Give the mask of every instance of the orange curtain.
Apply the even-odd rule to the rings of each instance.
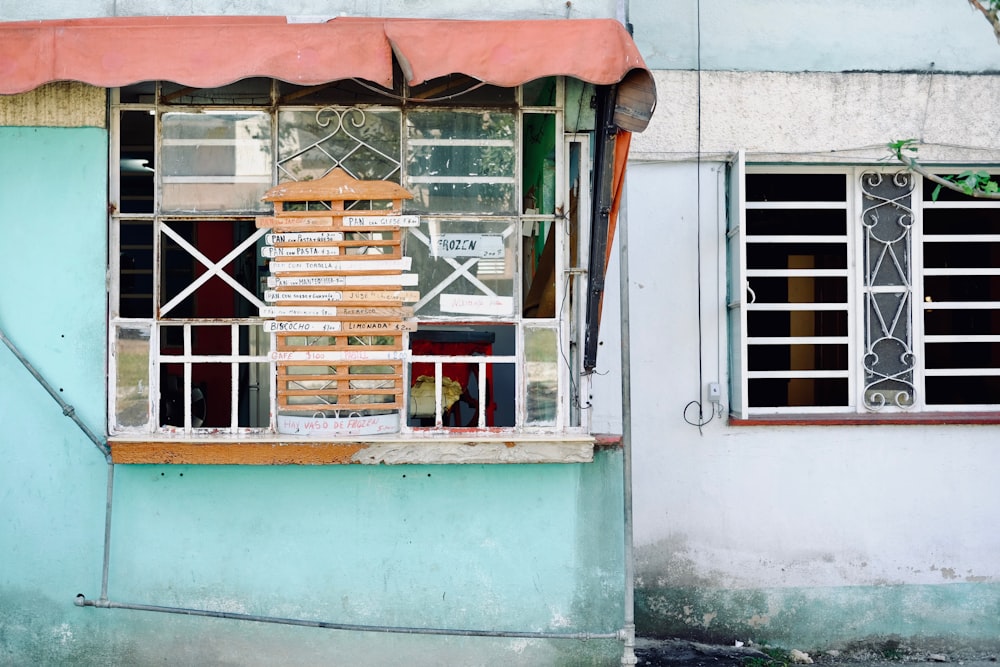
[[[614,152],[614,162],[612,182],[612,202],[609,215],[608,232],[604,269],[605,275],[610,261],[617,224],[617,220],[623,194],[625,173],[632,133],[624,130],[619,130],[616,136]],[[598,320],[599,324],[603,305],[603,291],[598,311]]]

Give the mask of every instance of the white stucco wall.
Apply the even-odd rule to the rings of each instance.
[[[1000,103],[1000,77],[983,75],[868,73],[711,72],[661,71],[655,73],[658,96],[657,108],[647,131],[634,136],[630,156],[635,161],[686,160],[695,159],[700,145],[702,159],[729,159],[738,148],[746,149],[748,161],[851,162],[885,159],[889,154],[885,144],[896,139],[916,138],[927,144],[920,151],[921,160],[997,162],[1000,157],[1000,129],[991,113]]]
[[[1000,458],[994,426],[891,426],[733,427],[720,415],[700,427],[685,422],[685,407],[703,395],[707,382],[721,382],[726,406],[728,332],[725,319],[725,218],[726,162],[737,148],[746,148],[748,162],[869,162],[887,159],[886,141],[915,136],[926,142],[919,155],[927,161],[996,163],[1000,154],[1000,137],[988,111],[1000,101],[1000,84],[992,77],[884,74],[702,72],[699,155],[698,75],[690,72],[657,72],[660,106],[647,133],[635,136],[627,180],[634,526],[640,617],[707,632],[721,622],[766,636],[831,642],[849,636],[856,640],[879,632],[931,636],[994,631],[982,618],[992,618],[1000,583],[1000,534],[991,528],[1000,520],[1000,497],[993,482]],[[609,405],[617,391],[615,371],[594,381],[601,402]],[[689,602],[677,591],[718,592],[711,601]],[[616,287],[607,290],[606,323],[618,308]],[[686,418],[697,420],[694,406]]]

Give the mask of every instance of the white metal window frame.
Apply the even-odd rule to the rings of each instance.
[[[859,180],[866,173],[889,175],[905,171],[902,166],[888,167],[883,164],[855,166],[806,166],[746,164],[746,153],[740,150],[730,165],[728,216],[726,240],[729,292],[727,302],[730,339],[730,413],[740,419],[769,415],[844,415],[873,413],[865,407],[862,356],[866,346],[864,326],[865,289],[861,266],[864,261],[864,235],[859,230],[864,194]],[[804,210],[809,209],[845,209],[847,216],[847,268],[828,275],[846,275],[848,282],[848,334],[841,342],[848,343],[848,370],[841,371],[750,371],[748,367],[748,347],[753,341],[748,337],[747,314],[753,308],[747,288],[750,275],[779,274],[783,271],[748,271],[746,256],[746,211],[756,209]],[[911,172],[914,181],[911,202],[914,220],[910,233],[911,300],[910,346],[917,356],[913,370],[914,394],[912,405],[902,407],[889,404],[878,410],[878,414],[973,412],[1000,412],[1000,404],[926,404],[925,379],[930,376],[1000,376],[1000,368],[948,369],[926,369],[924,349],[927,343],[970,342],[968,335],[924,335],[924,311],[930,308],[942,307],[941,302],[927,303],[924,298],[923,275],[1000,275],[1000,266],[970,269],[928,269],[924,267],[924,211],[931,209],[1000,209],[1000,200],[924,201],[923,178]],[[749,380],[756,377],[847,377],[849,406],[801,406],[749,407]],[[844,174],[847,179],[847,193],[844,202],[746,202],[745,175],[754,174]],[[1000,242],[1000,234],[955,235],[947,239],[955,243]],[[968,303],[950,302],[943,307],[1000,308],[1000,301]],[[970,167],[934,168],[936,174],[957,174]],[[975,342],[1000,342],[1000,334],[974,336]],[[824,337],[821,342],[833,342],[833,337]],[[983,169],[1000,176],[1000,170]],[[935,240],[942,241],[942,235],[935,235]]]
[[[268,380],[269,425],[265,427],[237,427],[237,384],[235,380],[239,363],[270,363],[270,355],[240,355],[236,343],[239,327],[260,327],[260,318],[232,318],[221,320],[189,319],[124,318],[117,310],[120,299],[120,264],[117,249],[121,246],[120,221],[149,221],[153,226],[154,295],[158,284],[161,236],[160,225],[175,220],[253,220],[245,213],[209,211],[194,213],[160,213],[159,208],[163,185],[160,179],[154,179],[154,213],[121,213],[121,192],[117,169],[121,156],[119,136],[121,112],[160,113],[166,109],[153,102],[121,103],[117,88],[111,92],[109,159],[109,198],[112,203],[109,216],[109,352],[108,428],[111,435],[143,434],[146,438],[229,434],[236,437],[273,435],[277,432],[276,375],[272,368]],[[556,317],[548,319],[523,318],[518,307],[516,317],[496,320],[496,325],[513,324],[516,328],[516,356],[475,357],[479,370],[479,397],[483,397],[484,365],[491,363],[515,363],[516,427],[501,430],[529,433],[583,432],[589,429],[589,411],[570,408],[589,394],[580,359],[570,351],[582,349],[585,328],[572,320],[585,315],[578,303],[573,314],[568,311],[570,282],[576,294],[586,294],[586,274],[578,267],[569,267],[568,202],[568,146],[577,143],[586,175],[590,173],[589,134],[567,135],[564,130],[562,103],[565,81],[560,77],[557,81],[556,107],[517,107],[517,131],[520,136],[526,114],[553,115],[556,125],[556,209],[555,214],[525,215],[521,210],[515,216],[521,226],[545,219],[557,227],[556,273]],[[160,363],[180,363],[184,369],[183,399],[190,405],[192,393],[191,365],[203,363],[230,364],[232,372],[231,421],[229,427],[201,429],[192,424],[190,410],[182,427],[158,426],[159,385],[157,369]],[[148,386],[150,411],[148,425],[139,428],[118,426],[116,411],[117,379],[115,354],[116,332],[122,327],[149,328]],[[558,342],[558,393],[555,424],[535,427],[525,424],[524,330],[535,327],[556,329]],[[228,354],[194,355],[191,348],[191,328],[205,326],[231,327],[232,352]],[[159,352],[162,326],[181,326],[184,341],[183,354],[166,355]],[[580,189],[580,239],[589,239],[589,184],[584,180]],[[522,152],[519,138],[514,144],[516,171],[514,182],[516,203],[522,200],[521,174]],[[197,282],[219,273],[232,257],[206,265],[197,252],[191,255],[207,269]],[[262,111],[260,105],[227,105],[216,108],[221,112]],[[160,172],[163,137],[157,132],[154,170]],[[170,105],[169,111],[204,110],[212,105]],[[405,179],[406,135],[401,132],[400,159]],[[273,168],[276,176],[278,130],[272,132]],[[431,321],[441,323],[475,320],[469,317],[435,318]],[[300,108],[299,104],[270,109],[274,128],[279,110]],[[193,283],[172,301],[178,302],[197,287]],[[270,340],[270,350],[276,349],[275,334],[257,333]],[[436,368],[457,359],[435,357]],[[484,406],[480,398],[479,427],[483,427]],[[403,421],[401,436],[414,433]],[[522,273],[521,258],[518,252],[517,276]],[[241,287],[230,285],[246,298]],[[573,384],[573,376],[582,378]]]

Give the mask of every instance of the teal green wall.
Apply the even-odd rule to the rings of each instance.
[[[108,598],[116,602],[174,606],[351,624],[563,632],[614,632],[623,626],[622,451],[600,450],[592,464],[279,467],[115,466]],[[108,467],[102,455],[5,347],[0,347],[0,612],[0,664],[352,664],[617,664],[622,651],[619,641],[535,640],[412,636],[338,631],[74,606],[76,594],[100,598]],[[106,133],[101,129],[0,128],[0,286],[0,327],[95,432],[103,433],[105,408]]]
[[[952,650],[973,647],[996,648],[997,623],[1000,618],[1000,583],[956,583],[952,584],[733,589],[644,587],[636,592],[636,622],[646,635],[666,637],[690,637],[710,642],[730,643],[733,638],[751,639],[757,643],[817,652],[848,647],[861,641],[877,647],[879,638],[902,638],[910,645],[948,645]]]

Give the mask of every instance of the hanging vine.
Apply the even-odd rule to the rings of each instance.
[[[975,9],[982,13],[986,20],[990,23],[997,38],[1000,42],[1000,18],[997,17],[1000,12],[1000,0],[968,0],[969,4]]]
[[[932,200],[936,201],[942,189],[947,188],[971,197],[986,199],[1000,199],[1000,184],[993,180],[993,175],[981,170],[967,170],[957,174],[938,175],[917,162],[918,142],[915,138],[889,142],[888,146],[894,157],[912,171],[935,183],[935,187],[932,193]]]

